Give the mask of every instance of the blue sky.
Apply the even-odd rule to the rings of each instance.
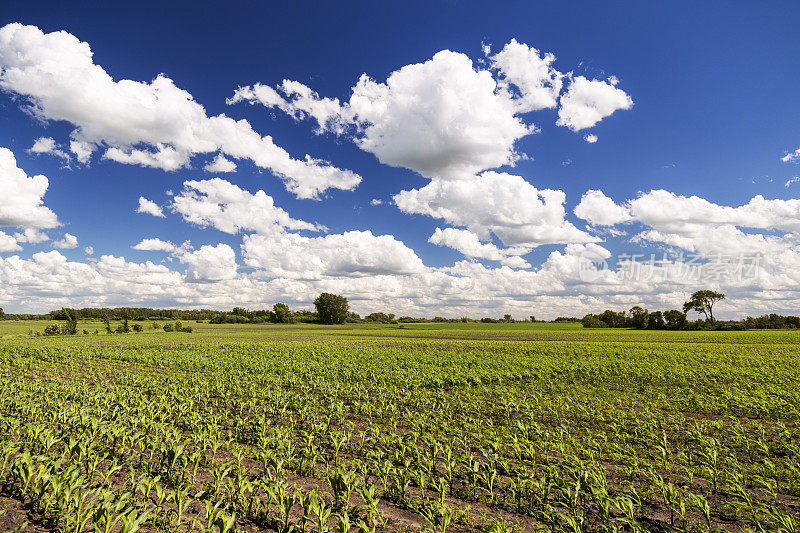
[[[797,99],[800,8],[792,2],[669,3],[532,3],[428,2],[301,5],[162,3],[127,5],[6,2],[0,10],[0,145],[15,158],[3,168],[8,175],[47,176],[47,191],[22,212],[22,188],[1,177],[0,210],[0,304],[7,311],[41,311],[64,305],[152,305],[187,307],[261,307],[280,301],[304,307],[323,289],[347,294],[358,312],[384,310],[414,314],[553,316],[643,304],[656,309],[678,306],[692,290],[710,285],[730,293],[729,316],[772,310],[796,311],[800,220],[798,165],[800,103]],[[247,123],[246,131],[271,139],[293,162],[256,163],[265,154],[210,129],[208,118],[223,115]],[[177,103],[169,125],[158,119],[171,111],[139,109],[115,95],[121,79],[137,83],[142,94],[190,94],[194,104]],[[638,252],[672,257],[653,280],[621,276],[620,256]],[[698,264],[725,261],[727,274],[686,281],[686,254]],[[259,189],[296,224],[275,229],[275,212],[249,202]],[[159,144],[179,152],[177,163],[131,162],[136,152],[147,159]],[[324,185],[303,194],[286,183],[306,183],[321,168],[332,169]],[[242,91],[238,103],[226,103],[239,87],[268,86],[281,104]],[[369,75],[369,109],[351,99],[361,74]],[[731,264],[758,261],[749,279],[731,278]],[[237,167],[232,173],[203,169],[219,153]],[[581,271],[586,258],[609,264],[611,270],[588,277]],[[314,93],[306,101],[278,86],[287,79]],[[134,250],[144,238],[170,242],[171,250]],[[97,67],[111,78],[96,85],[75,81]],[[137,212],[140,196],[159,205],[164,217]],[[69,141],[88,143],[93,154],[82,161]],[[552,105],[540,100],[548,80],[557,79],[562,87],[549,89]],[[160,93],[150,84],[160,73],[172,83]],[[27,228],[49,239],[32,243],[21,237]],[[387,78],[398,71],[408,85],[387,86]],[[540,202],[543,190],[560,191],[564,198]],[[183,185],[188,179],[208,183],[203,190]],[[59,222],[47,222],[38,208],[49,210]],[[556,78],[536,77],[537,64]],[[378,116],[374,106],[387,104],[391,112]],[[249,214],[231,221],[236,209],[250,209]],[[240,188],[236,201],[220,192]],[[579,94],[580,80],[597,83]],[[193,128],[190,141],[174,132]],[[325,107],[325,98],[338,99],[337,108]],[[537,132],[513,133],[519,124]],[[323,125],[312,117],[324,108]],[[306,153],[317,162],[301,164]]]

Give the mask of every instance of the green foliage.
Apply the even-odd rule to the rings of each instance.
[[[73,335],[77,334],[77,320],[78,318],[76,312],[73,310],[67,309],[63,309],[63,311],[66,316],[66,322],[64,326],[64,333],[68,335]]]
[[[713,308],[716,303],[724,299],[727,295],[711,290],[701,290],[693,293],[690,299],[683,304],[683,312],[695,311],[704,316],[710,323],[714,324]]]
[[[702,321],[688,322],[685,313],[675,310],[651,312],[639,306],[634,306],[628,313],[607,310],[600,314],[588,314],[581,321],[583,328],[625,328],[659,330],[663,329],[676,330],[686,330],[690,329],[728,331],[737,331],[760,326],[764,328],[770,328],[762,320],[749,318],[744,321],[730,321],[726,322],[712,321]],[[783,317],[779,315],[770,315],[768,322],[775,329],[789,328],[800,327],[800,320],[795,317]]]
[[[644,329],[648,326],[649,311],[639,306],[635,306],[630,309],[629,314],[629,320],[628,322],[630,326],[636,329]]]
[[[666,325],[663,315],[661,311],[655,311],[649,313],[646,327],[647,329],[656,330],[665,329]]]
[[[291,312],[289,306],[283,303],[276,303],[273,307],[274,322],[284,324],[292,323],[294,320]]]
[[[382,312],[373,312],[362,319],[366,322],[381,323],[386,324],[391,323],[395,321],[395,315],[392,313],[387,314]],[[358,315],[356,315],[353,318],[357,319]],[[351,313],[351,318],[353,314],[355,313]]]
[[[322,293],[313,301],[319,321],[323,324],[344,324],[348,318],[349,306],[347,299],[342,296],[329,293]]]
[[[663,317],[665,321],[666,327],[670,329],[680,329],[684,327],[687,323],[687,319],[685,313],[678,310],[669,310],[663,313]]]
[[[607,327],[605,323],[600,320],[596,315],[590,314],[584,317],[581,321],[582,326],[586,328],[600,328]]]
[[[45,327],[43,334],[44,336],[67,335],[76,335],[78,331],[77,322],[77,315],[74,310],[63,308],[62,309],[59,315],[59,320],[63,320],[64,324],[61,327],[55,324],[51,324]]]
[[[748,329],[795,329],[800,328],[800,317],[796,316],[784,316],[772,313],[755,318],[748,316],[745,320],[745,324]]]
[[[61,334],[61,328],[56,324],[52,324],[47,326],[46,326],[44,330],[43,335],[48,336],[52,336]]]

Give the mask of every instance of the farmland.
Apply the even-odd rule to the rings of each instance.
[[[79,323],[89,335],[33,337],[28,332],[43,330],[44,322],[0,322],[0,510],[0,532],[28,523],[25,531],[304,531],[786,531],[796,531],[800,516],[800,333],[788,330],[736,332],[593,330],[570,324],[417,324],[362,326],[192,325],[194,333],[166,332],[146,327],[139,334],[105,334],[101,323]]]

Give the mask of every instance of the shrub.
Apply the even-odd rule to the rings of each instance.
[[[62,312],[65,317],[66,322],[62,329],[62,333],[66,335],[73,335],[77,334],[77,315],[74,310],[66,309],[62,309]]]
[[[372,312],[363,319],[368,322],[387,323],[391,322],[392,318],[385,313],[381,312]]]
[[[601,328],[606,327],[606,324],[602,321],[595,315],[591,314],[587,314],[581,321],[583,328]]]
[[[169,323],[163,325],[163,331],[168,332],[172,332],[173,330],[173,325]]]
[[[743,331],[747,329],[746,324],[742,322],[732,321],[716,321],[711,329],[719,331]]]

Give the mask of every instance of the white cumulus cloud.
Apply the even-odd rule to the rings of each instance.
[[[145,251],[158,251],[173,252],[178,249],[173,243],[156,238],[145,238],[137,244],[132,247],[134,250]]]
[[[563,191],[549,189],[539,190],[519,176],[491,171],[487,171],[471,180],[450,181],[434,180],[423,188],[403,191],[394,196],[394,201],[401,211],[410,214],[421,214],[441,219],[455,226],[465,227],[483,239],[488,239],[492,232],[507,246],[535,247],[544,244],[593,242],[598,239],[580,230],[565,218],[565,195]]]
[[[261,233],[279,233],[285,230],[299,230],[320,231],[320,227],[314,224],[291,218],[287,212],[274,204],[273,198],[260,189],[254,195],[219,177],[207,180],[192,180],[184,182],[184,190],[174,197],[171,209],[183,216],[185,221],[201,226],[210,226],[224,232],[234,234],[240,231],[253,231]]]
[[[340,234],[335,234],[318,237],[308,237],[291,233],[276,235],[245,235],[242,247],[244,261],[247,266],[264,270],[268,276],[302,279],[318,279],[325,276],[358,277],[365,276],[410,274],[423,271],[424,266],[421,260],[412,250],[390,235],[375,236],[369,231],[351,231]]]
[[[515,141],[536,131],[535,125],[523,121],[520,115],[533,111],[561,106],[558,123],[576,131],[595,124],[618,109],[629,109],[633,103],[627,94],[614,86],[616,79],[606,82],[576,77],[561,98],[564,75],[553,67],[554,56],[512,39],[498,54],[488,56],[488,66],[476,65],[467,55],[444,49],[425,62],[406,65],[392,72],[383,83],[363,74],[352,89],[348,101],[322,97],[302,83],[285,80],[277,89],[259,84],[239,88],[227,102],[231,104],[244,101],[279,109],[297,118],[310,118],[316,121],[318,132],[328,131],[349,135],[360,148],[373,154],[384,164],[412,169],[425,177],[436,179],[470,179],[479,172],[505,165],[512,165],[525,155],[516,152]]]
[[[143,197],[140,197],[138,201],[138,206],[136,210],[137,213],[149,214],[153,216],[158,217],[164,218],[165,216],[162,209],[159,205],[154,202]]]
[[[496,94],[496,82],[489,71],[477,70],[467,55],[443,50],[424,63],[405,66],[391,74],[383,84],[364,76],[360,78],[350,99],[350,112],[363,126],[363,132],[356,141],[360,148],[374,154],[384,164],[409,168],[431,178],[467,178],[482,170],[513,163],[520,157],[514,150],[514,142],[532,131],[515,114],[514,108]]]
[[[71,158],[69,154],[58,148],[54,139],[50,137],[41,137],[36,139],[31,148],[27,150],[29,153],[36,154],[49,154],[63,159],[68,162]]]
[[[665,277],[675,286],[688,283],[699,283],[700,267],[692,262],[709,263],[708,271],[720,273],[716,278],[702,280],[706,285],[725,286],[746,293],[756,287],[762,290],[787,291],[800,280],[800,199],[766,199],[758,194],[745,204],[737,206],[720,205],[697,196],[683,196],[663,190],[652,190],[620,205],[616,204],[599,191],[589,191],[576,209],[576,215],[598,225],[612,225],[624,222],[637,222],[645,228],[631,239],[636,243],[648,243],[675,248],[694,254],[694,258],[683,259],[677,258],[670,264],[659,266],[655,275]],[[647,290],[656,291],[669,289],[669,284],[654,284]]]
[[[75,249],[78,245],[78,240],[76,236],[69,233],[65,233],[62,239],[55,241],[52,243],[55,248],[66,249]]]
[[[13,226],[33,228],[52,228],[59,225],[57,217],[50,209],[43,205],[43,197],[48,188],[49,182],[45,175],[27,176],[22,169],[18,168],[14,155],[9,149],[0,147],[0,189],[3,193],[0,197],[0,226]]]
[[[575,76],[566,91],[561,97],[557,124],[567,127],[573,131],[577,131],[594,126],[604,118],[619,110],[627,110],[633,106],[633,101],[629,95],[615,86],[615,79],[607,81],[597,80],[589,80],[582,76]]]
[[[720,205],[697,196],[684,196],[660,189],[650,191],[620,205],[615,203],[601,191],[594,190],[586,192],[575,211],[576,215],[595,225],[612,225],[628,221],[636,221],[666,233],[693,231],[709,227],[727,225],[768,230],[779,230],[800,233],[800,199],[781,200],[777,199],[769,200],[760,195],[755,196],[746,204],[735,207]]]
[[[608,197],[600,190],[589,190],[584,194],[579,203],[574,210],[575,215],[585,220],[594,225],[613,225],[627,221],[631,219],[631,215],[629,211],[626,207],[617,205],[612,199]]]
[[[210,245],[203,245],[199,249],[182,253],[179,257],[180,261],[187,265],[187,280],[201,282],[227,280],[234,279],[237,274],[237,266],[235,253],[231,247],[226,244],[221,243],[214,246]]]
[[[221,154],[217,154],[217,156],[210,162],[204,166],[204,170],[208,172],[219,173],[227,173],[234,172],[237,168],[234,162],[226,158]]]
[[[14,236],[17,242],[24,243],[37,244],[49,240],[49,236],[45,233],[38,229],[34,228],[27,228],[23,230],[25,231],[15,233]]]
[[[494,55],[489,57],[492,67],[499,71],[498,92],[505,95],[516,107],[519,112],[528,112],[557,106],[557,99],[563,85],[563,75],[551,65],[555,62],[555,56],[550,53],[542,54],[536,49],[512,39],[501,51]]]
[[[19,251],[23,248],[17,243],[16,239],[12,236],[0,231],[0,253]]]
[[[359,175],[308,155],[299,159],[293,158],[269,136],[260,136],[246,120],[235,120],[224,115],[208,116],[203,106],[196,102],[189,92],[176,86],[172,80],[161,73],[148,83],[125,79],[115,80],[99,65],[93,63],[93,54],[88,44],[65,31],[44,34],[38,27],[13,23],[0,28],[0,89],[24,97],[29,112],[44,121],[65,121],[73,124],[70,147],[80,162],[88,162],[94,151],[103,150],[105,158],[124,163],[173,170],[187,166],[194,155],[215,152],[220,152],[238,159],[249,159],[258,167],[268,169],[285,182],[287,188],[300,198],[316,198],[330,188],[352,190],[361,180]]]
[[[477,234],[467,230],[452,228],[437,228],[428,240],[430,243],[455,249],[467,257],[496,261],[513,268],[530,268],[530,264],[519,256],[530,251],[526,249],[501,249],[491,242],[487,243],[481,242]]]

